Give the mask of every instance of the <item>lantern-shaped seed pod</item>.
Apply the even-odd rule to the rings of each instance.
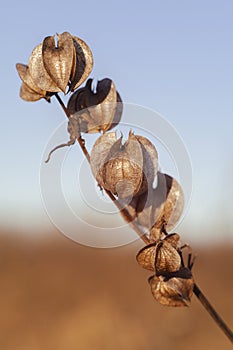
[[[140,144],[134,135],[130,133],[127,141],[122,145],[122,135],[117,141],[116,133],[108,133],[100,137],[95,143],[91,153],[90,163],[93,174],[100,186],[121,198],[132,197],[137,194],[141,187],[143,176],[143,156]]]
[[[109,133],[108,136],[103,135],[96,141],[91,154],[91,165],[92,171],[100,186],[118,196],[122,206],[128,204],[131,200],[134,201],[134,197],[139,195],[148,190],[148,186],[152,185],[154,177],[157,172],[158,163],[157,158],[157,151],[150,141],[144,137],[135,135],[130,131],[128,139],[123,145],[122,142],[122,137],[117,140],[116,137],[116,133]]]
[[[168,175],[157,172],[157,187],[155,188],[149,187],[148,191],[135,198],[127,205],[127,209],[131,212],[136,221],[136,223],[146,228],[150,233],[150,240],[156,242],[160,241],[162,230],[165,229],[168,231],[172,230],[179,220],[183,210],[184,200],[182,188],[176,180]]]
[[[153,232],[151,232],[150,238],[153,239],[152,233],[155,233],[155,239],[157,235],[155,230],[161,231],[161,226],[168,232],[174,229],[182,214],[184,206],[184,197],[182,189],[178,182],[172,177],[166,174],[158,174],[158,186],[164,187],[164,182],[166,185],[166,199],[164,203],[161,208],[162,209],[160,213],[159,218],[156,218]],[[158,187],[158,191],[160,191],[159,189]],[[162,192],[163,194],[163,189]]]
[[[55,38],[51,36],[46,37],[43,42],[35,47],[30,57],[28,66],[20,64],[15,65],[19,74],[19,75],[23,82],[20,93],[21,98],[27,101],[35,101],[45,97],[49,101],[49,96],[60,91],[66,92],[68,86],[69,91],[73,91],[85,81],[91,72],[93,65],[93,59],[91,51],[85,42],[81,39],[66,32],[61,34],[57,34],[57,42],[55,45]]]
[[[180,256],[178,252],[179,239],[180,239],[178,234],[172,234],[165,237],[166,238],[157,243],[153,243],[146,246],[141,249],[137,255],[136,258],[140,266],[146,269],[154,271],[157,276],[162,275],[167,276],[174,272],[179,270],[181,266],[181,260]]]
[[[173,277],[166,279],[162,276],[153,276],[149,278],[149,283],[151,287],[151,291],[155,299],[161,304],[167,306],[189,306],[190,301],[193,293],[194,282],[190,273],[188,277],[184,278],[178,277]]]
[[[85,87],[77,90],[70,98],[68,102],[67,108],[70,113],[77,121],[79,125],[80,132],[89,133],[97,133],[101,131],[105,132],[118,124],[121,118],[123,106],[121,98],[115,87],[114,82],[110,79],[106,78],[97,82],[96,92],[92,92],[92,79],[88,80]]]

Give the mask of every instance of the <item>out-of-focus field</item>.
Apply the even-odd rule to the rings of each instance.
[[[167,350],[200,349],[223,350],[232,349],[230,342],[219,329],[194,296],[190,308],[170,308],[160,306],[152,297],[147,279],[150,274],[138,266],[135,257],[137,250],[143,245],[139,242],[115,249],[97,249],[81,246],[69,240],[58,233],[48,234],[48,239],[32,240],[24,237],[8,235],[4,232],[0,237],[0,350],[122,350]],[[198,255],[194,270],[194,274],[199,285],[228,324],[233,328],[233,262],[232,245],[224,247],[213,247],[208,250],[199,247],[195,249]]]

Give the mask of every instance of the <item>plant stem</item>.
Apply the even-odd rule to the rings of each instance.
[[[220,328],[222,330],[232,343],[233,343],[233,332],[228,327],[215,310],[196,284],[194,284],[193,292],[199,300],[203,306],[214,320]]]
[[[54,95],[62,108],[66,115],[69,120],[70,117],[70,113],[66,107],[62,100],[58,94],[59,93],[55,93]]]
[[[218,314],[196,284],[194,284],[193,292],[204,307],[216,323],[229,339],[233,344],[233,334],[232,332]],[[117,207],[120,211],[121,214],[124,219],[133,229],[144,242],[146,244],[152,243],[148,237],[138,226],[134,221],[133,217],[130,214],[126,208],[122,207],[120,203],[110,191],[104,190],[108,196]],[[90,156],[85,146],[85,142],[80,136],[77,140],[89,164],[90,164]],[[68,118],[70,118],[70,114],[60,97],[56,92],[54,97],[56,97],[63,110]]]
[[[135,224],[133,220],[134,220],[132,216],[131,216],[126,208],[122,207],[120,203],[111,192],[105,189],[104,190],[105,192],[115,205],[116,205],[125,221],[129,224],[138,235],[144,242],[145,244],[149,244],[150,242],[146,234],[140,230],[140,228]],[[89,164],[90,164],[90,156],[85,146],[85,142],[80,136],[77,140]],[[66,115],[69,120],[70,117],[70,113],[64,104],[58,93],[55,93],[54,95],[61,106]]]
[[[109,197],[114,203],[120,211],[121,214],[124,219],[133,229],[144,242],[145,244],[149,244],[150,242],[150,241],[146,234],[140,230],[140,228],[136,225],[132,216],[131,216],[126,208],[122,207],[118,200],[115,197],[110,191],[106,190],[105,191],[106,193]]]

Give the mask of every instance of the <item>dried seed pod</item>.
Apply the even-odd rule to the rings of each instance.
[[[140,144],[132,133],[130,133],[128,139],[123,146],[122,141],[122,136],[116,141],[116,133],[111,133],[107,140],[111,139],[113,141],[115,138],[115,141],[111,147],[107,144],[105,135],[101,136],[94,145],[91,154],[90,162],[92,171],[100,186],[121,198],[132,197],[139,191],[142,183],[143,171],[143,157]]]
[[[68,86],[70,91],[73,91],[85,81],[92,70],[93,64],[93,57],[91,51],[86,43],[81,39],[75,36],[71,36],[67,31],[61,34],[57,34],[57,42],[55,45],[55,38],[51,36],[46,37],[43,42],[35,47],[30,56],[28,67],[17,63],[17,69],[20,76],[27,88],[24,84],[21,89],[21,97],[28,101],[35,101],[41,98],[40,95],[48,100],[50,96],[54,93],[62,91],[65,93]],[[34,95],[31,90],[35,91]]]
[[[150,283],[152,293],[154,297],[160,304],[168,306],[189,306],[190,300],[193,293],[194,282],[192,277],[188,278],[173,277],[167,280],[162,276],[153,276],[149,278],[149,285]]]
[[[162,275],[167,276],[174,272],[179,270],[181,266],[181,260],[180,256],[178,252],[179,240],[180,239],[178,234],[170,234],[162,240],[157,243],[152,243],[142,248],[137,255],[136,258],[140,266],[146,269],[154,271],[157,276]]]
[[[92,90],[92,79],[88,80],[85,87],[78,90],[71,96],[68,102],[67,108],[72,116],[73,114],[77,120],[79,124],[80,131],[86,133],[96,133],[101,131],[105,132],[118,124],[120,120],[122,113],[122,102],[119,94],[116,90],[115,86],[112,80],[105,78],[97,83],[96,90],[96,94]]]
[[[165,174],[158,172],[157,175],[157,187],[155,188],[149,187],[147,192],[144,193],[133,200],[128,205],[127,209],[130,208],[130,210],[135,212],[134,216],[136,219],[136,223],[146,228],[150,234],[150,240],[153,241],[158,242],[161,236],[162,229],[165,229],[170,232],[175,226],[179,219],[183,211],[184,199],[181,187],[175,179]]]
[[[65,93],[71,74],[73,64],[74,48],[73,38],[67,31],[61,34],[57,34],[57,45],[55,45],[55,40],[54,36],[50,36],[46,37],[43,41],[42,47],[42,51],[43,63],[46,70],[49,75],[58,88]]]

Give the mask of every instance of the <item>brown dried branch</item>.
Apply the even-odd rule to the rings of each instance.
[[[199,288],[195,282],[192,287],[193,291],[197,298],[209,314],[224,333],[233,344],[233,333],[231,330],[222,319],[217,312],[213,307]],[[110,191],[106,190],[104,191],[112,201],[116,205],[125,221],[127,222],[143,241],[146,245],[151,244],[151,242],[147,235],[141,229],[135,222],[127,209],[123,208],[121,204]],[[78,139],[79,144],[88,162],[90,163],[90,156],[80,135]],[[65,113],[68,118],[70,117],[69,111],[67,109],[58,94],[54,94]],[[162,293],[167,293],[167,289],[163,289],[164,287],[167,288],[163,281],[157,281],[153,282],[151,276],[150,283],[153,288],[154,284],[152,283],[160,283],[159,287],[161,288]],[[190,261],[191,253],[189,255],[188,263],[190,270],[194,264]],[[180,282],[177,277],[175,281],[176,283]],[[159,298],[163,298],[161,291]],[[171,305],[174,304],[174,301],[170,301]],[[178,300],[176,305],[177,307],[179,302]],[[182,253],[181,258],[183,262]],[[181,249],[186,246],[184,246],[179,249]],[[155,243],[153,241],[152,245]],[[183,303],[181,301],[181,306]]]

